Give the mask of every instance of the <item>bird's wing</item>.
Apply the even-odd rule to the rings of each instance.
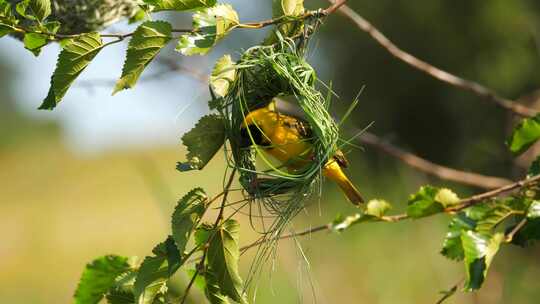
[[[337,150],[334,155],[333,158],[338,164],[339,166],[343,168],[347,168],[349,165],[349,163],[343,152],[341,150]]]

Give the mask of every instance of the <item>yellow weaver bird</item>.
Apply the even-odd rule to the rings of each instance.
[[[254,110],[247,114],[241,127],[240,147],[249,147],[254,143],[260,147],[268,154],[282,162],[284,166],[293,171],[300,169],[313,160],[312,132],[308,123],[303,119],[303,112],[297,107],[285,101],[275,98],[268,106]],[[365,202],[359,192],[341,169],[348,167],[348,162],[343,153],[339,149],[328,161],[323,168],[323,175],[337,183],[351,203],[356,205]]]

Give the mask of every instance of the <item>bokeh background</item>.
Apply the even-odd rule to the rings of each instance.
[[[137,87],[110,97],[114,80],[119,77],[126,45],[117,45],[100,53],[53,112],[35,110],[46,95],[59,47],[48,45],[38,59],[24,49],[18,40],[5,37],[0,42],[0,293],[3,303],[69,303],[85,263],[107,253],[144,257],[169,231],[169,217],[178,198],[197,185],[212,193],[220,191],[225,163],[220,153],[202,172],[178,173],[173,167],[185,154],[179,138],[207,111],[208,88],[196,78],[209,73],[215,59],[228,52],[237,57],[241,50],[261,41],[266,31],[238,30],[223,41],[209,56],[186,58],[167,48],[160,56],[178,63],[186,69],[169,73],[163,64],[153,63]],[[344,136],[351,136],[347,128],[373,125],[369,130],[422,157],[451,167],[515,179],[523,175],[523,165],[515,163],[503,144],[514,121],[505,111],[468,93],[447,86],[394,59],[339,13],[327,19],[313,42],[309,58],[323,80],[332,83],[341,99],[334,104],[335,115],[342,113],[364,85],[360,102],[344,129]],[[320,233],[298,240],[310,262],[306,264],[293,241],[281,242],[273,269],[263,272],[257,303],[435,303],[443,291],[462,279],[465,267],[438,255],[449,217],[440,216],[416,221],[391,224],[363,224],[340,234]],[[481,83],[512,99],[534,92],[540,85],[540,3],[535,0],[448,1],[356,0],[349,5],[373,23],[401,47],[439,67]],[[413,170],[375,149],[351,150],[352,167],[348,172],[368,198],[383,198],[393,203],[396,212],[403,209],[408,195],[425,183],[449,186],[462,196],[482,191],[435,179]],[[537,303],[540,296],[540,251],[537,246],[527,249],[506,246],[497,257],[482,291],[472,294],[459,293],[447,303]],[[337,215],[355,212],[333,185],[327,184],[321,198],[315,201],[293,222],[296,230],[330,221]],[[244,22],[271,17],[271,0],[231,0]],[[258,236],[250,229],[247,216],[240,216],[242,227],[241,241],[244,245]],[[190,25],[190,13],[161,14],[182,28]],[[109,29],[112,33],[131,29],[122,22]],[[309,9],[328,6],[322,1],[306,1]],[[242,260],[243,273],[248,271],[250,258]],[[200,294],[194,294],[193,304],[201,302]],[[179,284],[185,284],[185,278],[179,277]]]

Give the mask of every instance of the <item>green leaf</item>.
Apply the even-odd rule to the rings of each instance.
[[[138,9],[128,20],[128,24],[131,24],[136,23],[142,21],[146,18],[147,14],[145,10],[143,9]]]
[[[24,0],[16,3],[16,10],[18,14],[27,19],[32,20],[37,20],[41,22],[51,14],[51,4],[49,0]]]
[[[436,201],[436,197],[439,192],[439,189],[431,186],[422,186],[419,191],[415,194],[411,195],[408,201],[407,213],[410,217],[414,218],[418,218],[423,217],[442,212],[444,209],[444,205],[440,202]]]
[[[539,114],[532,118],[526,118],[521,121],[514,129],[512,133],[510,138],[506,141],[509,148],[514,154],[519,155],[525,151],[540,138],[540,114]]]
[[[158,11],[169,10],[180,11],[193,10],[203,8],[211,7],[216,4],[216,0],[142,0],[147,4],[151,5],[154,7],[153,11]]]
[[[59,56],[56,68],[51,79],[51,85],[48,94],[39,109],[54,109],[66,93],[69,87],[73,82],[88,65],[91,61],[99,52],[103,47],[102,41],[99,33],[84,34],[67,42]]]
[[[52,34],[56,34],[58,31],[61,25],[60,22],[56,21],[51,21],[44,24],[44,26],[48,33]]]
[[[289,16],[298,16],[304,12],[304,6],[303,4],[304,0],[273,0],[272,7],[272,12],[273,18],[277,18],[284,15]]]
[[[196,229],[194,235],[195,243],[197,246],[201,246],[205,244],[208,240],[210,236],[212,233],[213,229],[211,225],[206,223],[203,223]]]
[[[193,26],[194,32],[189,34],[182,35],[179,40],[176,50],[185,55],[203,55],[209,52],[212,47],[220,40],[226,36],[230,30],[231,30],[239,24],[239,19],[235,10],[229,4],[218,4],[218,5],[198,11],[193,17]]]
[[[226,95],[228,91],[230,84],[235,80],[236,76],[236,70],[234,64],[230,55],[226,54],[219,59],[216,63],[210,77],[210,84],[213,90],[217,95],[222,97]]]
[[[373,199],[375,200],[370,200],[367,204],[365,214],[373,216],[377,218],[379,218],[383,217],[388,210],[391,209],[391,205],[387,202],[385,200],[381,200]]]
[[[30,0],[30,7],[32,11],[34,16],[40,21],[42,21],[48,17],[51,13],[51,4],[50,0]]]
[[[217,275],[212,268],[208,267],[206,268],[204,277],[205,279],[204,291],[208,301],[212,304],[229,304],[230,302],[226,296],[222,292],[218,279]]]
[[[446,257],[453,260],[463,260],[464,256],[463,247],[462,245],[461,236],[464,231],[474,230],[476,226],[476,222],[467,216],[464,212],[461,212],[452,217],[449,225],[448,232],[447,232],[443,243],[443,247],[441,251],[441,254]]]
[[[527,218],[531,219],[535,219],[540,218],[540,201],[536,200],[534,200],[530,205],[528,210],[527,213]]]
[[[436,193],[434,200],[440,203],[446,208],[453,205],[457,204],[461,201],[460,200],[456,193],[455,193],[451,190],[446,188],[442,188]]]
[[[239,225],[235,220],[229,219],[223,223],[223,225],[215,234],[210,243],[207,254],[208,265],[215,277],[215,283],[219,286],[221,293],[240,303],[247,303],[244,296],[244,292],[242,280],[238,272],[239,246]]]
[[[41,49],[41,48],[47,44],[48,42],[48,36],[43,34],[33,33],[26,33],[24,36],[24,44],[25,48],[29,50],[36,56],[40,55]]]
[[[303,2],[305,0],[273,0],[272,5],[272,14],[273,18],[288,17],[297,17],[303,14],[305,11]],[[275,32],[279,32],[281,36],[287,37],[291,37],[296,35],[300,33],[303,29],[303,21],[297,21],[293,22],[288,22],[278,25],[275,30],[271,32],[267,38],[265,39],[264,44],[272,44],[277,42],[278,38]]]
[[[140,25],[136,30],[128,46],[126,60],[123,67],[121,78],[117,82],[113,94],[121,90],[134,87],[141,74],[146,67],[157,55],[162,48],[172,39],[171,35],[172,27],[170,23],[163,21],[147,21]]]
[[[202,117],[195,126],[195,127],[182,136],[182,142],[187,147],[188,151],[187,157],[188,161],[183,163],[178,163],[177,168],[180,171],[187,171],[197,169],[202,169],[219,150],[225,141],[225,129],[223,120],[219,115],[211,114]]]
[[[107,293],[106,298],[108,303],[111,304],[135,304],[134,296],[132,292],[118,290],[114,290]]]
[[[0,23],[0,38],[4,36],[13,32],[14,32],[13,26],[12,28],[11,26],[4,24]]]
[[[461,235],[461,237],[463,244],[465,258],[466,276],[465,289],[468,291],[477,290],[482,286],[493,258],[499,249],[500,245],[504,239],[504,233],[497,233],[490,238],[471,231],[467,231]]]
[[[195,188],[185,195],[178,203],[172,215],[172,236],[179,251],[183,253],[186,247],[186,245],[193,231],[196,227],[201,219],[206,209],[207,196],[203,189],[199,188]]]
[[[114,286],[116,277],[130,269],[127,258],[113,255],[109,255],[97,259],[88,264],[83,272],[82,276],[75,293],[74,298],[76,304],[95,304],[99,302],[110,288]]]
[[[532,163],[529,168],[528,170],[527,177],[529,178],[537,175],[540,174],[540,156],[538,156]]]
[[[180,266],[181,258],[172,238],[170,236],[166,241],[157,245],[153,250],[154,255],[146,257],[140,267],[135,281],[133,293],[137,304],[148,304],[153,303],[157,296],[164,293],[167,287],[166,283],[169,278],[178,268]]]
[[[30,20],[34,20],[37,18],[31,13],[33,12],[28,12],[28,10],[30,6],[30,0],[25,0],[18,2],[15,7],[16,12],[23,17]]]
[[[497,227],[501,227],[502,223],[526,211],[529,205],[529,200],[525,200],[517,197],[509,197],[509,198],[493,200],[488,202],[483,203],[485,210],[483,210],[481,216],[477,216],[477,226],[475,231],[483,235],[489,236],[493,234]]]

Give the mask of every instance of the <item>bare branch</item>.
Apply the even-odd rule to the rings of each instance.
[[[391,41],[373,25],[353,10],[346,5],[342,5],[339,9],[340,12],[356,24],[358,28],[367,33],[382,47],[395,57],[400,60],[408,64],[414,68],[423,72],[443,82],[463,90],[471,92],[482,98],[510,111],[521,116],[530,117],[536,114],[538,110],[529,108],[511,100],[498,96],[496,92],[473,81],[464,79],[438,68],[424,61],[401,49]],[[338,3],[331,0],[328,1],[332,3]]]
[[[508,179],[483,175],[471,172],[462,171],[437,164],[394,146],[386,141],[371,133],[364,131],[358,140],[363,144],[370,146],[391,156],[397,159],[411,167],[427,174],[435,176],[442,179],[480,188],[485,189],[496,189],[512,182]]]

